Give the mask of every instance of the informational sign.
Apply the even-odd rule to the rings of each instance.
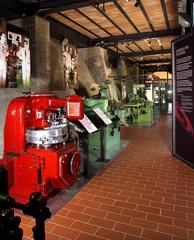
[[[106,125],[108,125],[112,123],[111,119],[99,108],[94,108],[93,110],[100,118]]]
[[[173,71],[173,133],[173,154],[179,158],[185,161],[190,165],[194,166],[194,132],[193,127],[194,123],[193,106],[194,102],[193,95],[193,85],[194,78],[193,80],[194,67],[193,63],[194,39],[193,33],[181,37],[180,39],[174,41],[172,45]]]
[[[84,127],[87,131],[88,133],[92,133],[98,130],[96,127],[84,113],[84,117],[81,121],[80,119],[79,121]]]

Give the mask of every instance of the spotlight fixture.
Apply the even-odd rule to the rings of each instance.
[[[98,42],[95,46],[96,47],[100,46],[103,47],[105,43],[104,41],[102,41]]]
[[[94,3],[95,6],[98,7],[99,7],[100,3],[99,4],[99,0],[95,0]]]
[[[151,47],[151,38],[143,40],[145,41],[145,43],[149,46],[147,47]]]
[[[159,38],[157,38],[157,41],[160,47],[162,47],[162,44]]]
[[[121,42],[124,47],[128,46],[127,45],[127,43],[125,42]]]
[[[140,0],[135,0],[134,8],[135,7],[139,7]]]

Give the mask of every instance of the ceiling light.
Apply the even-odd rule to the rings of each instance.
[[[124,47],[128,46],[127,45],[127,43],[125,42],[121,42]]]
[[[143,40],[145,41],[145,43],[149,46],[147,47],[151,47],[151,38]]]
[[[95,0],[94,3],[95,6],[98,7],[99,7],[100,3],[99,4],[99,0]]]
[[[157,38],[158,43],[161,48],[162,44],[159,38]]]

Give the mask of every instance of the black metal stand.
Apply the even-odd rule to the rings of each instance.
[[[105,162],[106,161],[105,156],[105,133],[104,135],[105,128],[103,125],[100,129],[100,154],[101,162]]]
[[[105,163],[109,161],[110,161],[110,159],[106,159],[106,156],[105,152],[106,154],[105,147],[105,128],[108,126],[104,125],[99,128],[100,134],[100,158],[96,161],[100,162]]]
[[[88,169],[89,153],[89,134],[86,132],[84,132],[84,134],[82,136],[83,151],[84,155],[83,160],[83,176],[87,178],[88,176]]]

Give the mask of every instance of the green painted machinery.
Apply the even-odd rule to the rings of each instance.
[[[153,102],[147,100],[147,98],[145,92],[145,85],[143,84],[136,84],[134,85],[133,86],[133,94],[129,95],[128,97],[129,101],[128,102],[125,106],[129,108],[130,110],[130,112],[127,118],[128,119],[128,123],[136,124],[142,126],[152,126],[154,122],[154,109]]]
[[[108,151],[115,151],[120,149],[120,132],[119,119],[115,114],[114,116],[114,112],[111,100],[109,100],[105,98],[98,99],[92,98],[88,98],[90,99],[85,99],[84,103],[84,107],[86,115],[88,116],[99,129],[97,132],[89,134],[89,151],[95,151],[98,156],[100,151],[101,146],[102,136],[100,130],[102,127],[102,122],[100,122],[95,113],[93,110],[95,108],[100,108],[112,121],[112,123],[108,125],[103,127],[103,137],[105,154],[105,158],[109,158],[108,155],[109,155]]]

